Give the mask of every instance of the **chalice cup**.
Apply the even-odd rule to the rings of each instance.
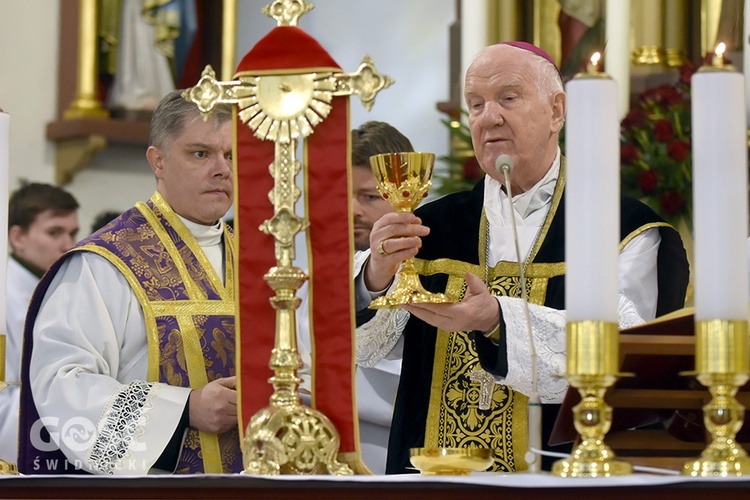
[[[388,153],[371,156],[370,161],[372,169],[377,181],[377,189],[381,196],[393,206],[397,212],[413,212],[426,195],[430,187],[435,155],[431,153],[417,152],[404,152],[400,153]],[[373,301],[369,307],[373,309],[394,308],[404,304],[421,303],[450,303],[455,302],[443,294],[429,292],[422,286],[414,266],[413,257],[402,262],[395,290]]]

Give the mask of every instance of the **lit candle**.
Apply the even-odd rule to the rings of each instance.
[[[746,253],[748,218],[746,123],[744,93],[744,76],[733,67],[726,65],[723,57],[724,43],[717,46],[713,64],[701,67],[692,77],[692,132],[695,263],[695,320],[747,320],[748,267]]]
[[[618,85],[619,90],[618,101],[618,116],[621,120],[628,112],[630,108],[630,24],[631,4],[630,0],[618,0],[616,1],[606,1],[605,20],[606,50],[604,59],[606,63],[606,71]]]
[[[566,190],[566,248],[566,308],[568,321],[595,321],[618,322],[618,295],[619,211],[619,121],[617,107],[617,83],[608,75],[598,71],[599,53],[592,58],[588,73],[578,75],[566,84],[568,108],[566,122],[565,146],[567,171]]]
[[[9,161],[9,115],[0,108],[0,349],[0,381],[5,381],[5,348],[7,289],[6,281],[7,277],[8,233]]]

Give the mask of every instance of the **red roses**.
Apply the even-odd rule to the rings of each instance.
[[[644,201],[671,223],[677,224],[679,217],[690,217],[692,197],[689,84],[696,67],[689,65],[681,68],[678,82],[673,85],[661,85],[643,92],[637,104],[621,122],[621,156],[622,192]]]

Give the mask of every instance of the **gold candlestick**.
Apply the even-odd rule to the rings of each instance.
[[[681,470],[684,475],[707,477],[712,476],[741,476],[750,473],[750,459],[745,451],[735,440],[736,434],[743,425],[745,408],[734,398],[739,388],[748,381],[750,369],[750,349],[748,345],[748,322],[743,320],[726,321],[722,320],[696,321],[695,329],[696,345],[696,365],[697,379],[708,388],[713,399],[703,407],[705,426],[711,437],[711,441],[699,458],[686,462]]]
[[[9,385],[5,380],[5,370],[6,348],[6,335],[0,333],[0,391],[4,390]],[[0,459],[0,475],[18,475],[16,464]]]
[[[627,475],[632,473],[632,467],[630,463],[616,459],[614,453],[604,442],[604,437],[610,428],[612,420],[612,409],[604,400],[605,391],[616,381],[618,374],[619,327],[616,323],[585,321],[567,323],[567,369],[566,380],[580,392],[582,400],[574,409],[574,424],[581,437],[581,442],[572,452],[571,457],[557,461],[553,466],[552,474],[561,477],[603,477]]]

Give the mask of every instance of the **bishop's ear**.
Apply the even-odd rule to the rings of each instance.
[[[565,117],[566,107],[566,94],[562,92],[558,92],[551,98],[552,110],[552,117],[551,124],[553,133],[559,132],[563,125]]]

